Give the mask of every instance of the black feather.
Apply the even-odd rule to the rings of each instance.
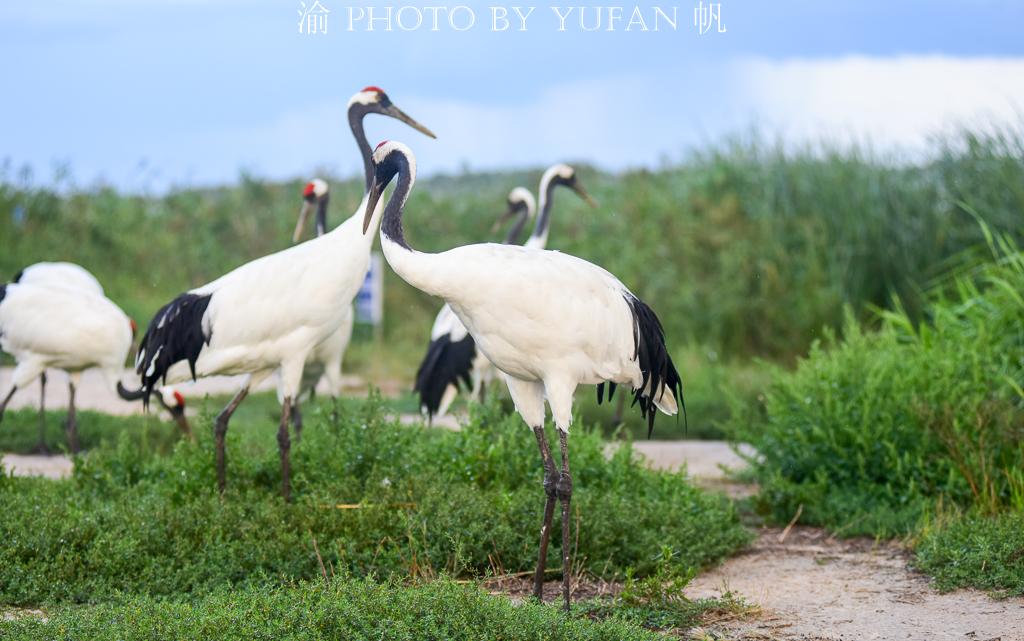
[[[604,383],[599,383],[597,386],[597,403],[600,405],[603,401],[604,387]]]
[[[6,292],[7,284],[3,284],[1,285],[0,286],[0,302],[2,302],[6,296]]]
[[[22,278],[24,273],[24,269],[20,269],[14,277],[12,281],[13,283],[17,283],[20,282],[21,278]]]
[[[471,373],[473,361],[476,355],[475,341],[468,333],[461,341],[451,342],[450,335],[446,334],[430,343],[428,350],[417,372],[414,392],[419,394],[421,408],[427,411],[429,417],[433,417],[439,409],[441,401],[448,386],[453,385],[460,389],[464,385],[467,389],[472,387]]]
[[[652,399],[664,388],[672,391],[678,401],[686,421],[686,412],[681,379],[672,361],[665,343],[664,330],[654,311],[642,301],[631,294],[626,294],[625,299],[632,313],[635,352],[634,357],[638,362],[643,377],[640,387],[633,391],[634,397],[632,405],[639,405],[642,415],[648,422],[648,439],[652,435],[657,408]]]
[[[141,341],[135,369],[142,379],[146,405],[148,405],[150,395],[161,381],[165,382],[167,372],[174,364],[183,360],[188,361],[192,377],[196,377],[195,364],[203,347],[209,344],[212,334],[204,334],[202,326],[202,320],[212,296],[186,293],[180,295],[158,311],[151,321]]]

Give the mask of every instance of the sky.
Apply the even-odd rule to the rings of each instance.
[[[720,0],[720,25],[701,35],[692,24],[696,3],[536,5],[525,30],[492,31],[490,8],[499,2],[371,2],[319,0],[327,10],[327,33],[298,33],[300,1],[96,0],[11,1],[0,5],[0,154],[10,176],[27,163],[37,183],[52,181],[57,166],[69,167],[76,187],[107,183],[128,191],[157,192],[178,186],[217,184],[237,180],[240,171],[272,179],[359,173],[361,165],[344,117],[349,97],[365,85],[382,86],[397,105],[439,134],[436,142],[381,116],[366,120],[370,140],[399,139],[413,147],[421,173],[536,167],[559,161],[584,161],[609,170],[656,166],[736,134],[752,131],[789,142],[828,140],[869,142],[875,149],[923,150],[929,138],[960,124],[980,128],[1024,124],[1024,2],[1013,0],[771,0]],[[365,20],[348,20],[372,6],[377,13],[404,8],[405,23],[367,30]],[[446,21],[460,3],[474,11],[476,24],[461,32]],[[677,15],[677,27],[653,29],[654,6]],[[649,30],[624,30],[635,6]],[[580,30],[580,11],[591,27],[601,6],[602,29],[593,33]],[[607,30],[609,6],[623,9],[615,30]],[[427,6],[441,7],[438,31],[432,31]],[[563,32],[552,6],[569,13]],[[414,25],[415,9],[426,17],[419,29],[402,30]]]

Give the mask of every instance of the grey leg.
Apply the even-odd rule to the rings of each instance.
[[[539,600],[543,600],[543,589],[544,573],[546,565],[547,551],[556,497],[556,479],[554,466],[548,442],[545,435],[544,426],[534,427],[535,436],[537,440],[544,469],[544,479],[543,484],[546,496],[546,501],[543,520],[542,524],[538,563],[536,568],[534,580],[534,597]]]
[[[249,391],[249,386],[242,388],[222,411],[217,416],[214,427],[214,431],[216,450],[216,463],[219,491],[223,493],[226,483],[225,437],[229,421],[234,412],[247,395]]]
[[[3,415],[7,405],[13,396],[17,389],[16,385],[12,387],[10,391],[4,400],[0,404],[0,421],[2,421]]]
[[[565,610],[569,612],[570,602],[570,584],[571,580],[570,571],[570,504],[573,486],[569,468],[567,437],[567,433],[559,429],[559,435],[562,466],[556,486],[556,493],[562,504],[562,530],[563,592]]]
[[[290,479],[290,450],[289,421],[291,405],[291,401],[290,397],[285,397],[282,406],[281,420],[278,435],[282,477],[282,496],[286,502],[290,502],[290,494],[291,490]]]
[[[76,388],[73,382],[69,382],[69,404],[66,428],[69,450],[73,455],[79,452],[79,445],[77,429],[77,419],[75,401]]]
[[[296,442],[300,442],[303,425],[303,421],[299,402],[297,399],[293,404],[291,410],[291,419],[295,432],[295,438]]]
[[[39,441],[36,449],[43,454],[50,454],[49,449],[46,444],[46,439],[45,434],[46,430],[45,409],[45,392],[47,380],[45,371],[40,376],[40,396],[39,419]]]

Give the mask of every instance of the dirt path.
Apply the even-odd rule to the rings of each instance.
[[[896,543],[875,543],[869,539],[833,540],[821,529],[796,527],[780,543],[781,529],[763,529],[754,545],[718,568],[698,576],[687,591],[691,597],[715,596],[727,589],[762,607],[762,612],[750,621],[717,625],[715,631],[728,633],[729,638],[831,641],[907,640],[922,641],[1024,641],[1024,599],[995,600],[980,592],[965,589],[942,595],[930,587],[927,578],[908,569],[908,553]]]

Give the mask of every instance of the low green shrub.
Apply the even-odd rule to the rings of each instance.
[[[881,313],[878,332],[863,332],[852,317],[848,318],[840,341],[829,333],[791,373],[781,373],[766,394],[763,422],[737,426],[738,435],[753,442],[762,455],[754,469],[762,488],[760,503],[775,519],[785,522],[803,505],[802,522],[826,525],[847,534],[898,535],[911,533],[938,500],[992,514],[1008,508],[1024,508],[1024,297],[1024,256],[1007,241],[991,241],[999,246],[994,261],[960,274],[949,286],[932,294],[925,321],[916,327],[902,310]]]
[[[940,519],[938,523],[926,528],[918,540],[915,551],[915,565],[920,570],[934,576],[936,586],[943,591],[963,587],[974,587],[992,592],[999,596],[1024,596],[1024,511],[1016,510],[994,515],[973,514],[960,518]]]
[[[332,581],[330,585],[316,582],[283,587],[263,587],[237,591],[222,590],[194,602],[168,601],[135,595],[114,603],[96,606],[63,608],[48,612],[45,620],[30,616],[13,621],[0,621],[0,637],[12,641],[46,639],[53,641],[89,639],[95,641],[125,641],[159,639],[218,639],[223,641],[344,639],[348,641],[475,641],[479,639],[575,641],[654,641],[662,636],[618,619],[600,620],[567,616],[555,606],[525,602],[517,605],[505,598],[490,596],[475,586],[461,586],[445,579],[414,587],[359,579]]]
[[[207,593],[223,587],[257,587],[319,576],[321,559],[327,568],[359,575],[398,576],[474,575],[532,570],[544,500],[541,468],[534,438],[518,416],[501,414],[495,407],[481,408],[463,432],[400,427],[374,400],[356,405],[344,404],[336,421],[327,405],[307,412],[307,429],[292,450],[294,503],[286,504],[278,498],[279,468],[271,421],[233,424],[228,433],[228,490],[222,498],[215,490],[212,441],[208,427],[197,428],[198,442],[179,441],[170,456],[153,456],[126,437],[114,448],[97,449],[78,459],[73,479],[62,483],[9,477],[0,488],[0,568],[0,603],[15,604],[104,601],[121,591],[158,596]],[[592,573],[609,578],[624,576],[629,567],[641,577],[652,571],[661,546],[668,544],[684,567],[702,567],[715,562],[744,544],[750,538],[728,501],[693,488],[682,476],[648,470],[624,447],[608,460],[599,433],[579,428],[569,438],[575,485],[573,516],[579,534],[573,552],[576,563]],[[559,545],[553,536],[550,563],[558,566]],[[335,509],[338,504],[359,504],[358,509]]]

